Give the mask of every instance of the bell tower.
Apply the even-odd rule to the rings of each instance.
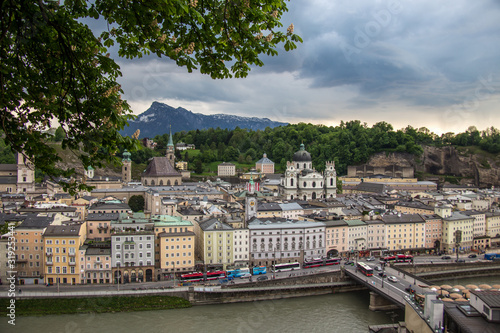
[[[169,140],[167,145],[166,154],[167,159],[174,168],[175,168],[175,147],[173,141],[173,139],[171,129],[171,125],[170,127],[170,131]]]
[[[254,183],[252,177],[249,182],[248,184],[247,182],[247,193],[245,201],[245,225],[247,226],[248,221],[253,217],[256,217],[257,213],[257,195],[255,192],[259,185]]]
[[[127,184],[131,181],[131,170],[132,172],[131,163],[131,158],[130,160],[131,153],[129,152],[125,149],[123,153],[122,166],[122,181]]]
[[[35,174],[33,165],[24,155],[20,153],[16,153],[17,171],[17,193],[21,193],[32,192],[35,190]]]

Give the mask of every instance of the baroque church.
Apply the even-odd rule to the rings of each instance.
[[[282,196],[288,200],[298,199],[299,200],[310,200],[332,198],[336,197],[337,188],[336,183],[337,178],[334,161],[326,162],[325,171],[321,173],[315,170],[312,166],[312,161],[310,153],[305,150],[305,145],[301,143],[299,151],[295,152],[291,162],[287,161],[287,167],[279,187],[279,191]]]
[[[159,186],[182,185],[182,175],[175,168],[175,147],[173,143],[172,133],[170,132],[169,140],[167,145],[166,156],[160,157],[154,157],[150,160],[146,169],[141,176],[141,183],[145,186]],[[126,183],[131,182],[131,167],[130,152],[124,152],[122,162],[122,180]]]

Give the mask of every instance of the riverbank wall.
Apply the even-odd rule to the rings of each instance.
[[[479,262],[459,263],[435,263],[431,264],[407,265],[392,265],[391,267],[401,272],[413,277],[417,277],[418,279],[430,282],[450,279],[451,278],[471,278],[485,276],[500,276],[500,261],[477,261]]]

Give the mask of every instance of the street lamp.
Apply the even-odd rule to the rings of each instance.
[[[175,288],[175,261],[173,261],[173,288]]]

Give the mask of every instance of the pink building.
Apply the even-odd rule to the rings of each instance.
[[[256,162],[256,170],[264,174],[274,174],[274,162],[272,162],[268,157],[267,159],[267,154],[263,153],[263,158]]]

